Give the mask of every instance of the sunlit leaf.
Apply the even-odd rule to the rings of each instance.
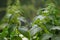
[[[42,29],[36,25],[34,25],[30,30],[30,35],[33,36],[37,33],[41,31],[42,31]]]
[[[25,36],[25,37],[30,38],[30,33],[27,28],[24,27],[20,28],[22,27],[18,28],[19,32]]]

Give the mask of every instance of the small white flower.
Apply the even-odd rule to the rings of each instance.
[[[37,37],[35,36],[32,38],[35,39]]]
[[[44,13],[48,13],[50,11],[46,10],[44,11],[42,12]]]
[[[6,39],[8,38],[4,37],[5,40],[8,40]]]
[[[22,34],[18,35],[22,38],[24,37]]]
[[[46,17],[44,16],[40,15],[35,18],[38,19],[42,20]]]
[[[23,38],[21,39],[23,40],[27,40],[29,39],[25,37]]]

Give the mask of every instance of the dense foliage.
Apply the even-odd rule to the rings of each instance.
[[[3,9],[2,12],[3,12],[2,14],[0,10],[0,40],[23,40],[23,39],[23,38],[27,38],[28,39],[24,39],[25,40],[60,40],[60,11],[59,13],[60,9],[59,6],[60,8],[60,0],[51,0],[53,1],[49,0],[9,0],[7,3],[7,7],[5,7],[5,12]],[[2,5],[2,3],[0,5],[1,7]],[[0,1],[1,3],[3,1]],[[3,3],[4,5],[4,0]]]

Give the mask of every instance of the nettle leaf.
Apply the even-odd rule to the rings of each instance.
[[[52,40],[60,40],[60,35],[56,36],[54,35],[52,38]]]
[[[60,30],[60,27],[58,26],[54,27],[52,27],[51,30]]]
[[[22,38],[18,36],[15,36],[10,39],[12,40],[22,40]]]
[[[49,30],[53,33],[59,35],[60,33],[60,27],[58,26],[54,27],[53,27]]]
[[[26,19],[23,17],[18,17],[18,20],[25,22],[26,22]]]
[[[8,28],[8,38],[9,36],[11,37],[11,35],[13,36],[15,34],[16,27],[18,27],[15,24],[10,24],[10,25],[8,25],[9,28]],[[12,34],[13,34],[13,35]]]
[[[34,25],[30,30],[30,35],[33,36],[37,33],[41,31],[42,31],[42,29],[36,25]]]
[[[44,34],[43,33],[42,38],[41,40],[51,40],[51,39],[53,35],[51,34]]]
[[[29,30],[25,27],[21,27],[17,29],[19,30],[19,32],[25,36],[25,37],[30,38],[30,34]]]
[[[3,30],[0,36],[3,37],[7,36],[8,32],[8,26],[6,26]]]
[[[45,19],[46,17],[47,16],[39,15],[35,17],[34,20],[40,19],[41,20]]]
[[[8,24],[6,23],[2,23],[4,24],[0,24],[0,30],[4,29]]]

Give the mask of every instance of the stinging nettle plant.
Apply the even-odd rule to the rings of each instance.
[[[33,6],[33,4],[29,4],[29,5],[22,5],[22,4],[20,4],[20,0],[14,0],[15,2],[11,4],[10,4],[11,3],[10,1],[8,2],[9,3],[7,8],[7,12],[4,18],[2,19],[2,24],[0,24],[0,29],[2,29],[1,27],[3,27],[3,30],[0,32],[0,40],[23,40],[23,38],[27,38],[27,40],[60,40],[60,13],[59,13],[59,9],[55,6],[58,5],[59,6],[59,3],[56,3],[57,2],[57,0],[52,1],[57,4],[55,5],[52,3],[47,4],[47,6],[45,8],[39,8],[36,10],[35,7]],[[25,1],[25,0],[22,1],[25,1],[25,4],[27,2],[28,3],[29,1]],[[23,37],[20,36],[23,35]],[[33,0],[34,2],[35,0]],[[39,2],[36,0],[37,2]],[[44,0],[42,0],[43,2]],[[11,0],[12,1],[12,0]],[[59,0],[58,0],[59,1]],[[31,1],[30,1],[31,2]],[[55,2],[54,1],[55,1]]]

